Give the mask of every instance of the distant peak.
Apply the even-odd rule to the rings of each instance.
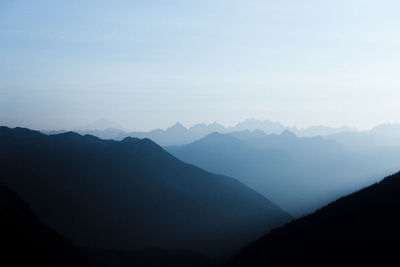
[[[283,131],[280,135],[284,137],[297,138],[297,136],[291,131],[286,129],[286,130]]]
[[[181,127],[185,128],[180,122],[176,122],[174,126],[177,127]]]
[[[215,132],[213,132],[201,139],[202,140],[217,140],[221,141],[234,140],[238,140],[237,138],[230,134]]]
[[[119,129],[123,129],[123,127],[117,123],[109,119],[105,118],[101,118],[97,120],[82,127],[79,127],[74,130],[97,130],[102,131],[109,128]]]
[[[210,126],[214,126],[223,127],[223,126],[215,121],[214,122],[210,124]]]
[[[168,130],[187,130],[181,123],[177,122],[176,121],[175,125],[172,126],[167,129]]]
[[[206,136],[207,137],[215,137],[221,136],[225,135],[218,132],[214,131],[216,132],[213,132]]]

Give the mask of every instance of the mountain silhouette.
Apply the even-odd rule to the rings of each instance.
[[[358,132],[358,130],[354,128],[351,128],[347,126],[337,127],[332,127],[320,125],[316,125],[305,128],[287,127],[288,130],[290,130],[300,137],[306,137],[325,136],[335,134],[343,132]]]
[[[400,147],[400,124],[390,124],[387,123],[378,125],[370,130],[366,131],[361,131],[355,132],[349,131],[345,131],[338,133],[325,136],[323,137],[328,140],[333,140],[346,146],[359,151],[365,151],[366,149],[382,147]]]
[[[0,222],[1,264],[5,266],[90,266],[77,247],[41,221],[31,209],[28,204],[18,197],[15,193],[5,186],[0,183]]]
[[[178,160],[149,139],[126,138],[122,141],[102,140],[93,136],[84,136],[71,132],[48,136],[29,129],[0,127],[0,165],[1,181],[14,190],[27,202],[43,221],[78,245],[84,247],[129,250],[135,250],[147,247],[158,247],[168,249],[187,249],[218,257],[231,253],[260,234],[289,220],[290,216],[264,197],[232,178],[213,174]]]
[[[187,128],[178,122],[164,130],[162,129],[156,129],[149,131],[138,131],[128,132],[116,123],[112,121],[103,118],[90,124],[77,128],[72,130],[83,135],[89,134],[96,136],[102,139],[106,139],[121,140],[127,137],[148,138],[163,146],[172,146],[188,144],[204,137],[214,132],[223,133],[229,133],[247,131],[257,131],[266,134],[281,134],[284,130],[289,130],[298,136],[304,137],[323,136],[331,135],[344,132],[358,132],[356,129],[344,126],[336,128],[325,126],[312,126],[305,128],[288,127],[279,122],[275,122],[268,120],[247,119],[233,126],[225,127],[215,122],[209,124],[203,123],[199,123]],[[58,130],[54,131],[41,131],[46,134],[57,134],[67,132],[66,130]]]
[[[400,172],[375,184],[333,202],[312,214],[294,221],[280,228],[272,230],[270,233],[249,245],[233,258],[227,265],[232,266],[392,266],[398,263],[398,245],[400,241],[400,217],[399,213],[400,207]]]
[[[160,129],[156,129],[148,132],[133,132],[121,134],[115,138],[118,139],[122,139],[126,137],[148,138],[159,144],[163,146],[170,145],[177,145],[186,144],[192,142],[205,136],[212,132],[217,131],[222,131],[226,128],[220,125],[215,123],[207,125],[205,124],[197,124],[193,126],[188,129],[184,127],[181,123],[177,122],[176,124],[170,127],[165,130]]]
[[[376,150],[363,153],[356,152],[334,141],[325,139],[321,137],[309,137],[299,138],[292,131],[286,130],[279,135],[268,135],[260,131],[248,131],[234,132],[227,134],[214,133],[193,143],[182,146],[165,147],[168,151],[178,158],[188,163],[193,164],[211,172],[231,176],[259,192],[295,216],[301,216],[313,211],[335,199],[376,181],[376,176],[382,176],[394,171],[400,163],[400,157],[386,149],[383,153],[379,153],[379,158],[375,156]]]
[[[123,127],[117,123],[109,119],[105,118],[101,118],[99,119],[86,125],[74,129],[74,131],[89,131],[93,130],[96,131],[100,131],[108,129],[118,129],[122,131]]]
[[[279,134],[287,128],[279,122],[273,122],[269,120],[246,119],[232,127],[228,127],[227,131],[225,132],[234,132],[239,131],[250,130],[248,131],[260,130],[268,134]]]

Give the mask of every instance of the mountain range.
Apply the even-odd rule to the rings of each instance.
[[[130,132],[122,128],[118,123],[103,118],[92,123],[73,129],[73,131],[84,135],[88,134],[96,136],[103,139],[108,139],[121,140],[127,137],[148,138],[163,146],[180,145],[187,144],[204,137],[213,132],[226,133],[249,130],[250,131],[259,130],[267,134],[279,134],[288,129],[299,136],[323,136],[343,132],[355,132],[356,129],[344,126],[336,128],[325,126],[313,126],[306,128],[298,128],[285,126],[279,122],[275,122],[268,120],[247,119],[233,126],[226,127],[215,122],[210,124],[200,123],[187,128],[178,122],[164,130],[162,129],[157,129],[146,132],[140,131],[136,131]],[[47,134],[59,134],[67,130],[58,130],[56,131],[41,131]]]
[[[295,216],[300,216],[308,213],[339,197],[358,189],[375,181],[375,177],[388,174],[397,170],[400,165],[400,148],[385,148],[368,150],[361,153],[345,146],[336,141],[320,137],[298,137],[288,129],[278,135],[274,134],[268,135],[261,131],[250,131],[232,132],[228,134],[214,133],[187,145],[165,147],[168,151],[178,158],[188,163],[193,164],[211,172],[235,177],[245,184],[256,190]]]
[[[62,131],[45,134],[27,129],[0,127],[0,214],[3,246],[7,247],[6,256],[17,264],[34,263],[45,266],[212,266],[239,251],[226,265],[231,266],[289,266],[388,265],[397,259],[394,243],[400,241],[400,233],[397,229],[400,219],[396,211],[400,206],[400,172],[357,192],[352,192],[375,182],[376,178],[398,169],[400,165],[400,148],[397,144],[400,126],[385,124],[366,132],[346,131],[323,136],[301,137],[287,129],[278,134],[267,134],[260,129],[236,131],[225,133],[214,132],[185,145],[160,146],[149,139],[128,137],[121,140],[104,140],[94,136]],[[93,133],[111,133],[112,129],[89,130]],[[168,132],[186,129],[180,124]],[[321,208],[325,204],[346,194],[350,194]],[[200,125],[196,131],[208,132]],[[290,214],[300,218],[295,221]]]
[[[165,249],[188,249],[215,257],[221,257],[229,255],[246,243],[270,229],[290,220],[291,216],[263,196],[232,178],[211,173],[177,159],[149,139],[126,138],[121,141],[104,140],[88,135],[84,136],[71,132],[54,135],[46,135],[29,129],[0,127],[0,181],[19,194],[21,198],[29,204],[41,220],[80,247],[126,250],[135,250],[148,247],[159,247]]]

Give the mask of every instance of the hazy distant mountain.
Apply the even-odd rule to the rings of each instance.
[[[260,130],[268,134],[279,134],[287,128],[279,122],[273,122],[269,120],[268,120],[247,119],[242,122],[238,123],[236,126],[230,127],[228,128],[226,132],[231,132],[247,130],[252,131],[256,130]]]
[[[125,136],[127,134],[122,130],[114,128],[106,128],[108,129],[101,130],[97,130],[75,131],[78,133],[82,135],[92,135],[102,139],[111,140],[121,140],[121,137]]]
[[[173,155],[182,160],[205,169],[209,171],[230,176],[237,178],[252,188],[265,195],[269,195],[275,201],[281,203],[282,207],[292,213],[291,199],[288,199],[287,192],[284,187],[285,182],[282,177],[286,179],[290,179],[294,173],[292,170],[296,166],[296,162],[287,154],[281,151],[273,149],[259,149],[229,134],[225,134],[213,133],[204,138],[187,145],[170,149],[170,147],[166,147]],[[281,182],[273,187],[270,185],[276,183],[275,179],[279,179]],[[277,174],[280,174],[278,178]]]
[[[276,203],[284,209],[297,216],[310,212],[336,198],[359,188],[373,181],[374,177],[391,172],[400,166],[400,150],[369,151],[362,154],[353,151],[335,142],[318,137],[299,138],[287,129],[281,135],[267,135],[260,131],[246,131],[223,134],[214,133],[189,145],[169,147],[165,148],[179,159],[213,172],[234,177],[259,192]]]
[[[0,264],[3,266],[50,266],[89,266],[77,247],[42,222],[34,213],[26,203],[6,187],[0,184],[0,235],[1,253]]]
[[[379,139],[379,141],[381,145],[392,146],[400,146],[400,124],[396,123],[392,124],[386,123],[388,124],[381,124],[375,127],[369,131],[370,134],[377,137],[375,138]]]
[[[354,128],[352,128],[345,126],[334,128],[335,127],[321,126],[309,126],[311,127],[304,128],[288,127],[288,129],[300,137],[304,137],[323,136],[330,135],[343,132],[357,132],[358,130]]]
[[[121,125],[109,119],[105,118],[101,118],[101,119],[95,121],[91,123],[74,129],[74,131],[89,131],[93,130],[98,131],[102,131],[108,129],[118,129],[122,130],[123,128]]]
[[[85,126],[73,130],[83,135],[88,134],[96,136],[103,139],[108,139],[121,140],[127,137],[148,138],[163,146],[182,145],[190,143],[202,138],[213,132],[226,133],[245,131],[260,131],[266,134],[279,134],[286,130],[290,130],[299,136],[323,136],[346,131],[353,132],[357,130],[347,127],[333,128],[325,126],[313,126],[303,129],[298,129],[294,127],[287,127],[278,122],[274,122],[266,120],[247,119],[234,126],[225,127],[215,122],[210,124],[200,123],[187,128],[178,122],[165,130],[157,129],[146,132],[134,131],[136,132],[128,132],[122,129],[122,127],[115,123],[106,119],[102,119]],[[56,134],[65,132],[64,129],[59,131],[41,131],[47,134]]]
[[[246,131],[257,131],[266,134],[279,134],[286,130],[290,129],[294,133],[299,136],[316,136],[320,135],[322,136],[340,132],[343,131],[354,131],[356,130],[348,127],[334,128],[323,126],[314,126],[304,129],[300,129],[287,127],[278,122],[274,122],[267,120],[247,119],[234,126],[229,127],[225,127],[217,123],[208,124],[197,124],[187,129],[181,124],[179,122],[165,130],[158,129],[148,132],[136,132],[128,133],[125,135],[121,135],[116,139],[121,139],[127,136],[142,138],[149,138],[163,146],[184,145],[202,138],[214,132],[223,133],[228,133]]]
[[[210,124],[197,124],[193,126],[188,129],[181,124],[177,122],[176,124],[170,127],[165,130],[158,129],[147,132],[135,132],[127,133],[118,137],[118,139],[122,139],[126,137],[148,138],[159,144],[163,146],[176,145],[186,144],[192,142],[201,138],[213,132],[218,131],[226,131],[224,127],[216,123]]]
[[[122,126],[115,122],[106,118],[102,118],[92,123],[73,129],[73,131],[83,135],[89,134],[103,139],[107,139],[120,140],[126,137],[126,133]],[[64,133],[69,131],[62,129],[60,130],[44,130],[40,132],[48,135],[52,135]]]
[[[288,215],[264,197],[235,180],[227,177],[210,173],[176,159],[159,146],[148,139],[127,138],[121,141],[102,140],[92,136],[83,136],[70,132],[58,135],[45,135],[38,132],[19,128],[14,129],[0,127],[0,180],[21,195],[45,222],[80,246],[111,248],[130,250],[146,247],[181,248],[202,252],[212,256],[231,252],[261,233],[290,219]]]
[[[225,132],[226,130],[227,129],[223,126],[215,122],[211,124],[205,124],[203,123],[197,124],[189,128],[189,132],[190,131],[196,132],[199,136],[203,137],[213,132]]]
[[[252,243],[231,260],[228,266],[394,266],[398,261],[398,245],[400,241],[400,217],[399,213],[400,207],[400,174],[396,174],[383,180],[376,184],[333,202],[325,207],[310,215],[294,221],[278,229],[273,230],[267,235]]]
[[[357,150],[362,151],[366,149],[384,147],[400,147],[400,124],[381,124],[368,131],[356,132],[348,132],[348,131],[330,135],[323,137],[328,140],[333,140],[346,146],[353,149]]]
[[[177,122],[176,124],[170,127],[165,130],[158,129],[147,132],[131,132],[119,137],[122,139],[128,136],[130,137],[143,138],[148,138],[161,145],[172,144],[179,144],[183,143],[190,142],[199,138],[195,134],[191,132],[181,124]]]

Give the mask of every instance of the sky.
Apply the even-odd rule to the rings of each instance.
[[[268,119],[292,126],[304,127],[309,125],[348,126],[367,129],[384,122],[400,122],[400,1],[346,0],[325,1],[297,0],[220,0],[86,1],[0,0],[0,125],[27,127],[37,129],[68,129],[89,123],[103,117],[108,118],[132,130],[146,130],[166,127],[179,121],[188,126],[201,122],[218,122],[224,125],[232,125],[246,118]]]

